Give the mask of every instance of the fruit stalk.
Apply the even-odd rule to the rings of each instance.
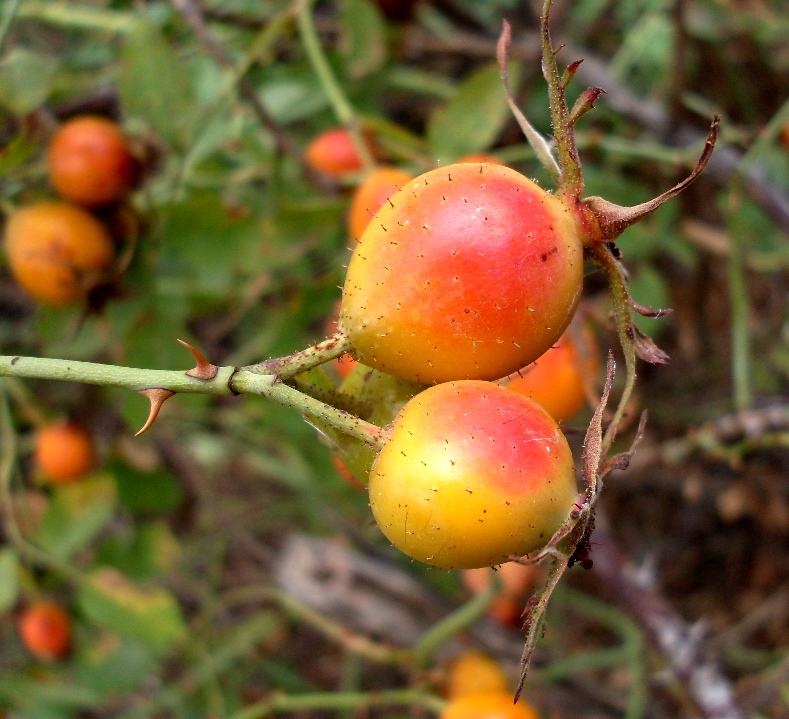
[[[370,170],[374,168],[375,162],[363,135],[356,113],[345,96],[330,67],[322,50],[312,17],[312,7],[315,0],[304,0],[297,14],[297,23],[301,40],[305,51],[317,75],[339,121],[348,128],[354,145],[365,169]]]

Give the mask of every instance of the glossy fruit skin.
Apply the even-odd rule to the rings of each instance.
[[[79,479],[88,474],[95,464],[95,452],[91,436],[82,426],[71,422],[44,426],[36,432],[34,456],[36,463],[49,482],[57,484],[69,483]]]
[[[313,139],[308,146],[305,153],[305,159],[312,167],[328,175],[339,179],[360,171],[363,165],[349,132],[343,128],[333,128],[320,134]]]
[[[597,375],[600,365],[599,351],[593,335],[588,329],[584,328],[579,342],[575,342],[569,331],[565,332],[555,345],[534,362],[516,374],[502,381],[505,385],[528,396],[548,411],[557,423],[563,423],[573,418],[587,403],[586,384]]]
[[[114,258],[113,244],[107,231],[97,219],[81,208],[64,202],[43,202],[18,209],[9,217],[5,230],[5,243],[11,271],[17,282],[37,301],[60,307],[71,305],[85,299],[89,290],[97,284],[103,271],[109,268]]]
[[[53,137],[48,150],[49,175],[51,183],[60,196],[75,203],[89,207],[98,207],[119,201],[129,193],[136,182],[139,166],[118,124],[106,118],[97,116],[80,116],[66,122]]]
[[[439,719],[539,719],[539,715],[532,706],[521,701],[516,704],[513,703],[513,696],[511,692],[503,691],[488,691],[464,695],[449,702],[441,714]]]
[[[50,661],[63,658],[68,652],[71,642],[71,619],[64,609],[55,603],[48,601],[39,601],[30,605],[19,618],[18,630],[23,643],[31,653],[39,659]]]
[[[370,473],[369,490],[371,508],[379,526],[390,542],[409,556],[437,567],[465,569],[497,565],[540,548],[549,540],[569,514],[578,494],[571,450],[557,425],[543,409],[521,394],[493,383],[470,380],[438,384],[418,394],[404,406],[391,426],[390,437],[375,460]]]
[[[449,666],[446,692],[447,698],[451,700],[471,694],[482,692],[507,692],[509,687],[507,678],[496,660],[489,655],[474,649],[461,653]]]
[[[459,164],[433,170],[413,180],[386,202],[360,238],[349,265],[344,286],[339,327],[349,335],[361,363],[425,385],[459,379],[495,380],[513,373],[543,354],[561,335],[571,319],[580,298],[583,278],[583,252],[580,226],[564,203],[515,171],[502,165]]]
[[[507,562],[498,567],[497,576],[501,583],[501,589],[487,608],[486,615],[503,626],[517,626],[521,620],[521,616],[526,600],[526,595],[532,590],[540,571],[539,567],[534,564],[520,564],[516,562]],[[464,586],[474,595],[486,590],[491,580],[489,570],[485,568],[463,570],[461,579]]]
[[[373,217],[388,199],[414,178],[412,175],[396,167],[388,166],[380,166],[368,174],[356,189],[352,197],[348,217],[348,225],[350,237],[354,241],[358,241]]]

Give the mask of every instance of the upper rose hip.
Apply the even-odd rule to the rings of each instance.
[[[459,164],[433,170],[411,181],[387,201],[364,232],[350,262],[344,287],[339,326],[349,337],[362,363],[422,384],[461,379],[497,379],[512,373],[540,356],[562,335],[580,299],[583,275],[582,232],[571,210],[558,198],[508,167],[485,164]]]

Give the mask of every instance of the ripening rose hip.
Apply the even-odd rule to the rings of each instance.
[[[520,556],[543,547],[567,518],[578,495],[572,454],[556,422],[538,405],[517,392],[493,383],[471,380],[445,383],[431,387],[409,400],[394,420],[389,439],[376,458],[370,473],[369,492],[372,511],[381,530],[394,545],[413,558],[441,567],[463,569],[502,564],[512,555]]]
[[[572,317],[581,295],[583,275],[582,232],[576,217],[562,201],[509,167],[486,164],[456,164],[428,172],[405,185],[383,205],[360,238],[349,266],[344,287],[339,326],[348,335],[362,364],[423,384],[462,379],[496,380],[513,372],[539,357],[560,337]]]

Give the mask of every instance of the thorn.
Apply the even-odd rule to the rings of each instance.
[[[148,418],[144,425],[134,436],[138,436],[145,432],[155,421],[164,402],[171,397],[175,395],[175,392],[164,388],[150,388],[143,390],[137,390],[138,393],[144,395],[150,400],[151,406]]]
[[[197,363],[196,367],[184,373],[188,376],[204,380],[209,380],[214,378],[218,374],[219,367],[208,362],[202,354],[198,350],[188,343],[178,338],[177,341],[191,352]]]

